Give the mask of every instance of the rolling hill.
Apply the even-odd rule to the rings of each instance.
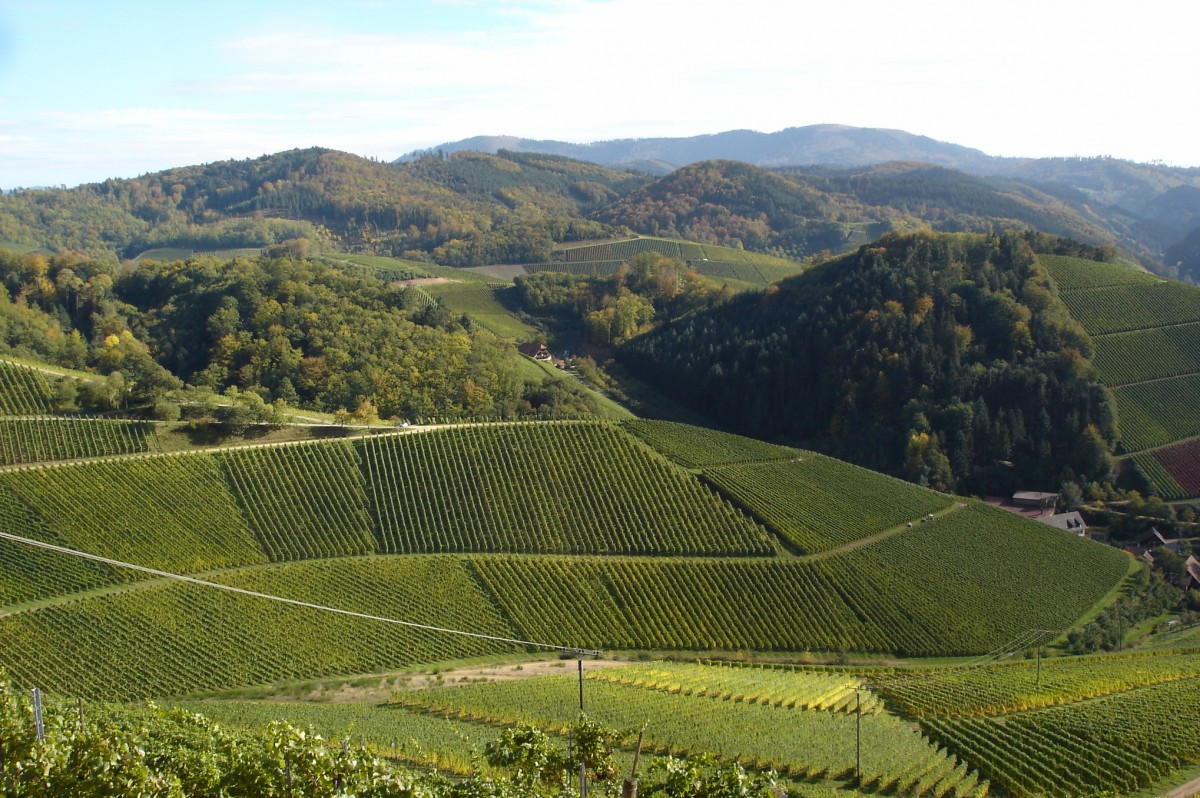
[[[1038,271],[1032,246],[1052,245],[1036,237],[923,234],[889,236],[766,289],[678,319],[625,344],[617,357],[644,380],[723,424],[752,435],[801,442],[864,465],[942,489],[1002,492],[1033,484],[1055,489],[1065,479],[1106,480],[1111,466],[1107,453],[1116,433],[1111,400],[1089,367],[1090,342],[1050,290],[1048,276]]]
[[[815,125],[766,133],[744,130],[684,138],[645,138],[573,144],[567,142],[481,136],[435,147],[444,153],[464,150],[534,152],[551,153],[614,167],[628,165],[656,175],[704,161],[733,160],[764,168],[819,173],[826,168],[851,173],[894,162],[916,162],[981,177],[1005,179],[990,185],[1001,190],[1016,183],[1016,194],[1048,194],[1083,219],[1104,229],[1107,236],[1173,275],[1196,283],[1199,273],[1194,258],[1180,258],[1179,246],[1200,226],[1200,169],[1140,163],[1111,158],[1007,158],[990,156],[978,150],[896,130],[829,125]],[[1062,231],[1037,227],[1045,233]],[[1104,243],[1091,237],[1089,243]]]
[[[50,543],[235,587],[349,610],[570,647],[735,651],[852,650],[932,655],[987,652],[1035,628],[1066,631],[1124,577],[1129,563],[1119,552],[1037,523],[799,451],[659,422],[471,425],[362,439],[166,456],[144,455],[0,472],[4,527]],[[0,664],[18,683],[97,698],[126,699],[366,671],[515,650],[513,645],[334,616],[92,563],[6,541],[0,543],[1,629],[6,641]],[[700,466],[699,476],[672,464],[669,455]],[[72,652],[69,665],[54,654],[66,645]]]
[[[1200,422],[1196,410],[1200,405],[1200,289],[1112,264],[1067,257],[1042,255],[1038,258],[1055,282],[1059,296],[1093,340],[1096,366],[1101,380],[1112,390],[1120,420],[1120,452],[1129,456],[1157,494],[1169,500],[1200,496]]]

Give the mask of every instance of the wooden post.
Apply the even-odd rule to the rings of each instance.
[[[585,711],[584,703],[583,680],[583,660],[582,653],[577,661],[579,681],[579,707],[581,718]],[[581,798],[587,798],[586,764],[584,763],[581,751],[580,762],[580,794]]]
[[[639,732],[639,736],[635,752],[630,777],[623,781],[622,790],[622,798],[637,798],[638,792],[638,784],[636,776],[642,746],[644,737],[644,728]]]
[[[856,791],[861,789],[862,783],[861,756],[861,719],[862,715],[861,700],[861,685],[856,691],[857,708],[856,709],[856,771]]]
[[[42,701],[40,688],[32,688],[33,707],[35,719],[35,729],[37,741],[41,743],[45,741],[45,730],[44,726]]]

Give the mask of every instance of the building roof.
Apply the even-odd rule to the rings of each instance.
[[[1035,501],[1040,502],[1057,501],[1058,497],[1057,493],[1040,492],[1032,491],[1020,491],[1013,494],[1013,501]]]
[[[1064,530],[1068,531],[1081,535],[1085,533],[1087,528],[1086,524],[1080,513],[1076,511],[1040,517],[1036,520],[1038,520]]]

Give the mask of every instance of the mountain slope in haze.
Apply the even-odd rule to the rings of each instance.
[[[980,169],[994,159],[981,151],[897,130],[830,125],[814,125],[787,129],[774,133],[740,130],[697,136],[623,139],[580,144],[549,140],[533,140],[510,136],[479,136],[441,145],[430,150],[448,153],[463,150],[533,152],[544,152],[607,165],[657,161],[681,166],[704,160],[736,160],[760,166],[800,166],[814,164],[836,164],[846,166],[860,166],[896,160],[920,161],[959,169]],[[397,162],[405,162],[421,156],[419,152],[401,157]]]
[[[771,171],[736,161],[708,161],[687,166],[633,191],[594,214],[594,218],[650,235],[674,236],[803,258],[823,251],[842,252],[879,237],[886,231],[926,228],[950,232],[984,232],[1032,229],[1114,247],[1118,240],[1093,219],[1083,215],[1056,197],[1015,181],[981,177],[920,163],[894,163],[862,168]]]
[[[680,167],[704,160],[735,160],[762,167],[774,168],[823,166],[860,167],[895,161],[916,161],[979,175],[1020,181],[1044,193],[1051,194],[1103,228],[1140,257],[1165,264],[1165,273],[1175,277],[1174,262],[1163,253],[1200,225],[1200,168],[1174,167],[1156,163],[1138,163],[1112,158],[1013,158],[989,156],[981,151],[896,130],[828,125],[812,125],[767,134],[744,130],[692,137],[613,140],[584,144],[502,137],[477,137],[440,146],[444,152],[466,149],[548,152],[608,165],[643,165],[650,174],[661,174],[665,163]],[[1200,273],[1185,272],[1181,276],[1195,281]]]
[[[1093,374],[1090,339],[1054,295],[1030,245],[1046,243],[1035,236],[915,235],[893,235],[759,293],[742,295],[717,308],[688,316],[628,343],[618,354],[633,372],[685,404],[701,408],[722,423],[756,436],[801,441],[863,465],[943,488],[981,492],[1014,488],[1017,475],[1023,484],[1055,489],[1065,480],[1105,480],[1109,476],[1116,423],[1111,397]]]

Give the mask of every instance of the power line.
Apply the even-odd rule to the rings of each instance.
[[[51,551],[113,566],[133,570],[163,578],[319,611],[402,626],[427,631],[558,651],[581,656],[603,654],[597,651],[477,633],[373,615],[307,602],[203,580],[121,561],[3,532],[0,532],[0,538]]]

